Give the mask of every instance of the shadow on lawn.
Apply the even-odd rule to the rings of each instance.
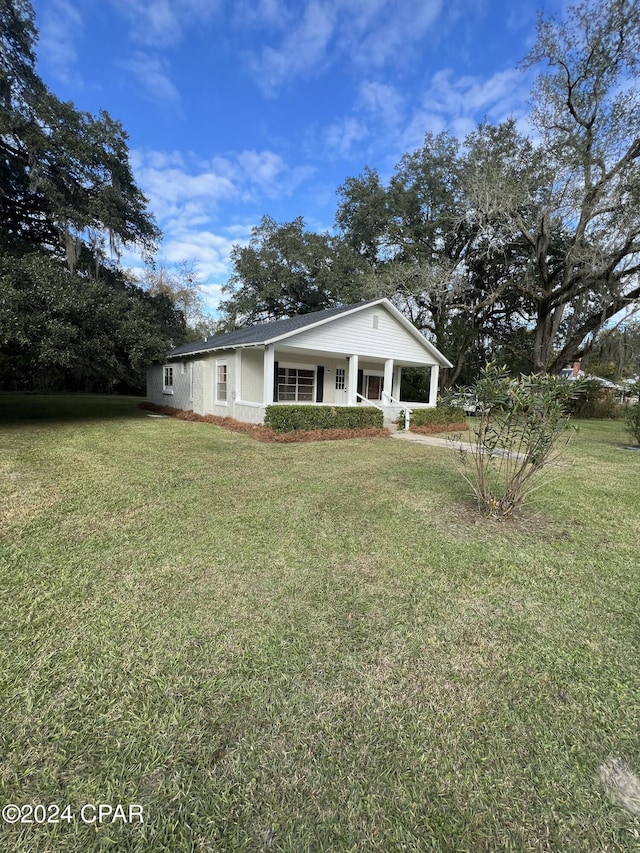
[[[145,398],[130,396],[87,394],[58,394],[0,393],[0,425],[41,422],[46,423],[85,420],[99,420],[138,417],[144,417],[145,413],[136,407]]]

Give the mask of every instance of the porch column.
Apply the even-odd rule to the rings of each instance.
[[[264,353],[263,368],[264,373],[263,380],[263,401],[265,405],[269,405],[273,403],[274,397],[274,344],[265,345]]]
[[[401,389],[401,375],[402,367],[394,367],[393,376],[393,393],[397,400],[401,399],[400,393]]]
[[[392,358],[385,361],[384,372],[382,397],[384,403],[391,404],[390,396],[392,395],[392,386],[394,370],[394,363]]]
[[[431,366],[430,381],[430,385],[429,404],[435,407],[437,403],[439,372],[439,365],[436,364]]]
[[[358,355],[351,355],[348,360],[349,361],[347,393],[347,405],[354,406],[357,404],[357,396],[356,398],[358,379],[358,368],[359,362]]]

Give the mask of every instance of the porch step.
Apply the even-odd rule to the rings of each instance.
[[[383,423],[383,427],[389,430],[392,434],[398,432],[398,426],[397,422],[394,422],[388,419],[384,419]]]

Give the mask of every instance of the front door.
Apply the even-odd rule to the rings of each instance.
[[[347,372],[346,368],[338,367],[335,373],[335,383],[334,402],[338,405],[347,405]]]
[[[378,401],[382,399],[383,377],[375,375],[365,374],[365,397],[369,400]]]

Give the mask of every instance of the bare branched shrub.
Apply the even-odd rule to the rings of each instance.
[[[457,458],[459,469],[475,495],[482,510],[488,514],[505,517],[520,507],[528,496],[545,480],[549,470],[556,464],[561,451],[569,440],[569,403],[581,390],[581,383],[546,375],[510,377],[506,369],[491,363],[484,368],[478,381],[464,393],[476,399],[478,416],[473,429],[473,438],[468,448],[461,444]]]

